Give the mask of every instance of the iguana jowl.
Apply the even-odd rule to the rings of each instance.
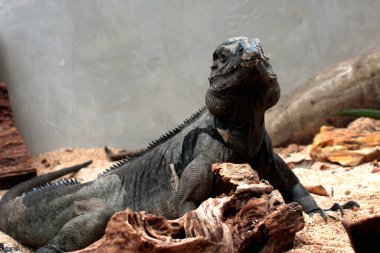
[[[261,178],[266,179],[281,192],[286,202],[297,201],[305,212],[322,212],[314,200],[301,184],[295,175],[273,151],[272,146],[264,125],[264,112],[278,101],[280,94],[277,78],[265,56],[258,40],[240,37],[229,39],[219,45],[213,55],[210,78],[210,86],[206,95],[206,108],[199,111],[177,128],[153,143],[142,153],[132,158],[118,163],[97,179],[83,184],[65,182],[47,187],[42,187],[10,200],[0,202],[0,229],[22,243],[36,247],[42,247],[37,252],[51,252],[70,251],[80,249],[90,244],[102,236],[106,225],[112,214],[127,208],[137,211],[143,210],[170,218],[176,218],[195,208],[213,193],[214,177],[209,165],[216,162],[250,163],[258,172]]]

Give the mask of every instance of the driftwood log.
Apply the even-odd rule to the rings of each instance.
[[[36,168],[31,168],[32,158],[27,150],[22,138],[15,125],[10,105],[7,88],[4,83],[0,83],[0,189],[6,189],[20,182],[28,179],[36,175]]]
[[[304,227],[304,221],[301,206],[295,203],[285,204],[279,192],[266,182],[259,182],[257,174],[253,172],[249,165],[215,164],[213,168],[214,172],[220,175],[220,184],[226,193],[219,197],[209,199],[202,203],[199,208],[186,214],[182,218],[175,220],[170,220],[143,212],[134,212],[129,209],[114,215],[108,224],[103,238],[86,248],[78,252],[155,252],[227,252],[282,252],[292,248],[296,233]]]
[[[380,108],[380,106],[376,101],[376,97],[380,95],[380,48],[358,58],[343,62],[337,66],[331,69],[321,73],[302,85],[288,96],[282,96],[278,104],[267,112],[266,119],[266,126],[273,142],[274,146],[283,146],[293,143],[304,144],[309,143],[322,125],[332,125],[336,127],[343,127],[354,118],[347,117],[331,117],[330,115],[346,109]]]

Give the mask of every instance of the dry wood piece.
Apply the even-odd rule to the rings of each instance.
[[[322,126],[320,132],[314,139],[310,155],[317,160],[338,163],[344,166],[354,166],[380,158],[380,121],[366,118],[360,118],[356,120],[345,129],[336,128],[329,126]]]
[[[380,216],[375,216],[357,222],[353,222],[346,220],[342,221],[343,226],[348,234],[350,239],[351,244],[354,249],[356,253],[378,252],[379,247],[380,229]]]
[[[134,212],[129,209],[114,215],[108,224],[104,237],[80,252],[187,252],[192,253],[203,252],[282,252],[292,248],[296,232],[300,231],[305,226],[301,206],[295,203],[286,205],[278,191],[265,182],[260,182],[249,165],[215,164],[213,170],[222,173],[220,183],[226,183],[234,186],[235,190],[232,195],[209,199],[202,203],[196,210],[189,212],[179,219],[175,220],[167,220],[161,217],[143,212]],[[228,175],[230,169],[231,179]]]
[[[132,157],[141,153],[145,151],[147,149],[145,148],[138,148],[126,150],[122,150],[117,153],[115,153],[107,146],[106,145],[104,149],[107,156],[110,161],[117,161],[128,157]]]
[[[6,85],[4,83],[0,83],[0,189],[6,189],[20,182],[28,179],[36,175],[36,169],[31,168],[31,157],[27,150],[25,145],[15,125],[11,109]]]
[[[255,170],[253,170],[249,164],[240,164],[238,165],[230,163],[216,163],[212,165],[212,170],[214,174],[218,174],[221,180],[226,183],[230,183],[235,186],[247,184],[259,184],[260,182],[258,174]]]
[[[278,104],[267,112],[266,117],[266,127],[272,140],[273,146],[284,146],[291,143],[298,143],[300,144],[309,143],[322,125],[333,125],[336,127],[343,127],[353,119],[352,117],[331,117],[327,116],[346,109],[380,108],[380,106],[376,101],[376,97],[380,95],[380,48],[354,59],[340,63],[339,65],[326,71],[322,72],[310,80],[306,82],[289,95],[282,96]]]

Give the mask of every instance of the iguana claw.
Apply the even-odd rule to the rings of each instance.
[[[353,210],[355,208],[360,208],[360,206],[357,202],[353,201],[349,201],[342,205],[338,203],[334,203],[332,207],[328,209],[323,210],[326,211],[337,211],[339,210],[343,218],[344,214],[344,209],[348,209]]]
[[[328,216],[326,215],[325,211],[319,208],[317,209],[315,209],[307,213],[309,216],[313,216],[315,213],[319,213],[326,222],[328,220]]]
[[[334,203],[331,208],[327,209],[315,209],[307,213],[311,216],[315,214],[315,213],[319,213],[323,218],[326,222],[329,216],[332,219],[336,220],[336,217],[330,215],[326,215],[326,213],[324,212],[331,211],[338,211],[340,212],[342,217],[344,216],[344,209],[349,209],[353,210],[355,208],[359,208],[360,206],[357,202],[353,201],[349,201],[342,205],[338,203]]]
[[[360,206],[357,202],[353,201],[349,201],[347,202],[344,204],[343,204],[342,208],[344,209],[348,209],[352,210],[356,208],[360,208]]]
[[[342,205],[338,203],[334,203],[332,207],[328,209],[324,209],[324,211],[338,211],[339,209],[339,213],[340,211],[342,217],[344,216],[344,212],[343,208],[344,209]]]

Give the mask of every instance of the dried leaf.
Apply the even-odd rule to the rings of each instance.
[[[321,185],[316,185],[314,186],[305,186],[306,190],[310,192],[311,193],[321,196],[324,196],[329,197],[329,195],[326,189]]]

